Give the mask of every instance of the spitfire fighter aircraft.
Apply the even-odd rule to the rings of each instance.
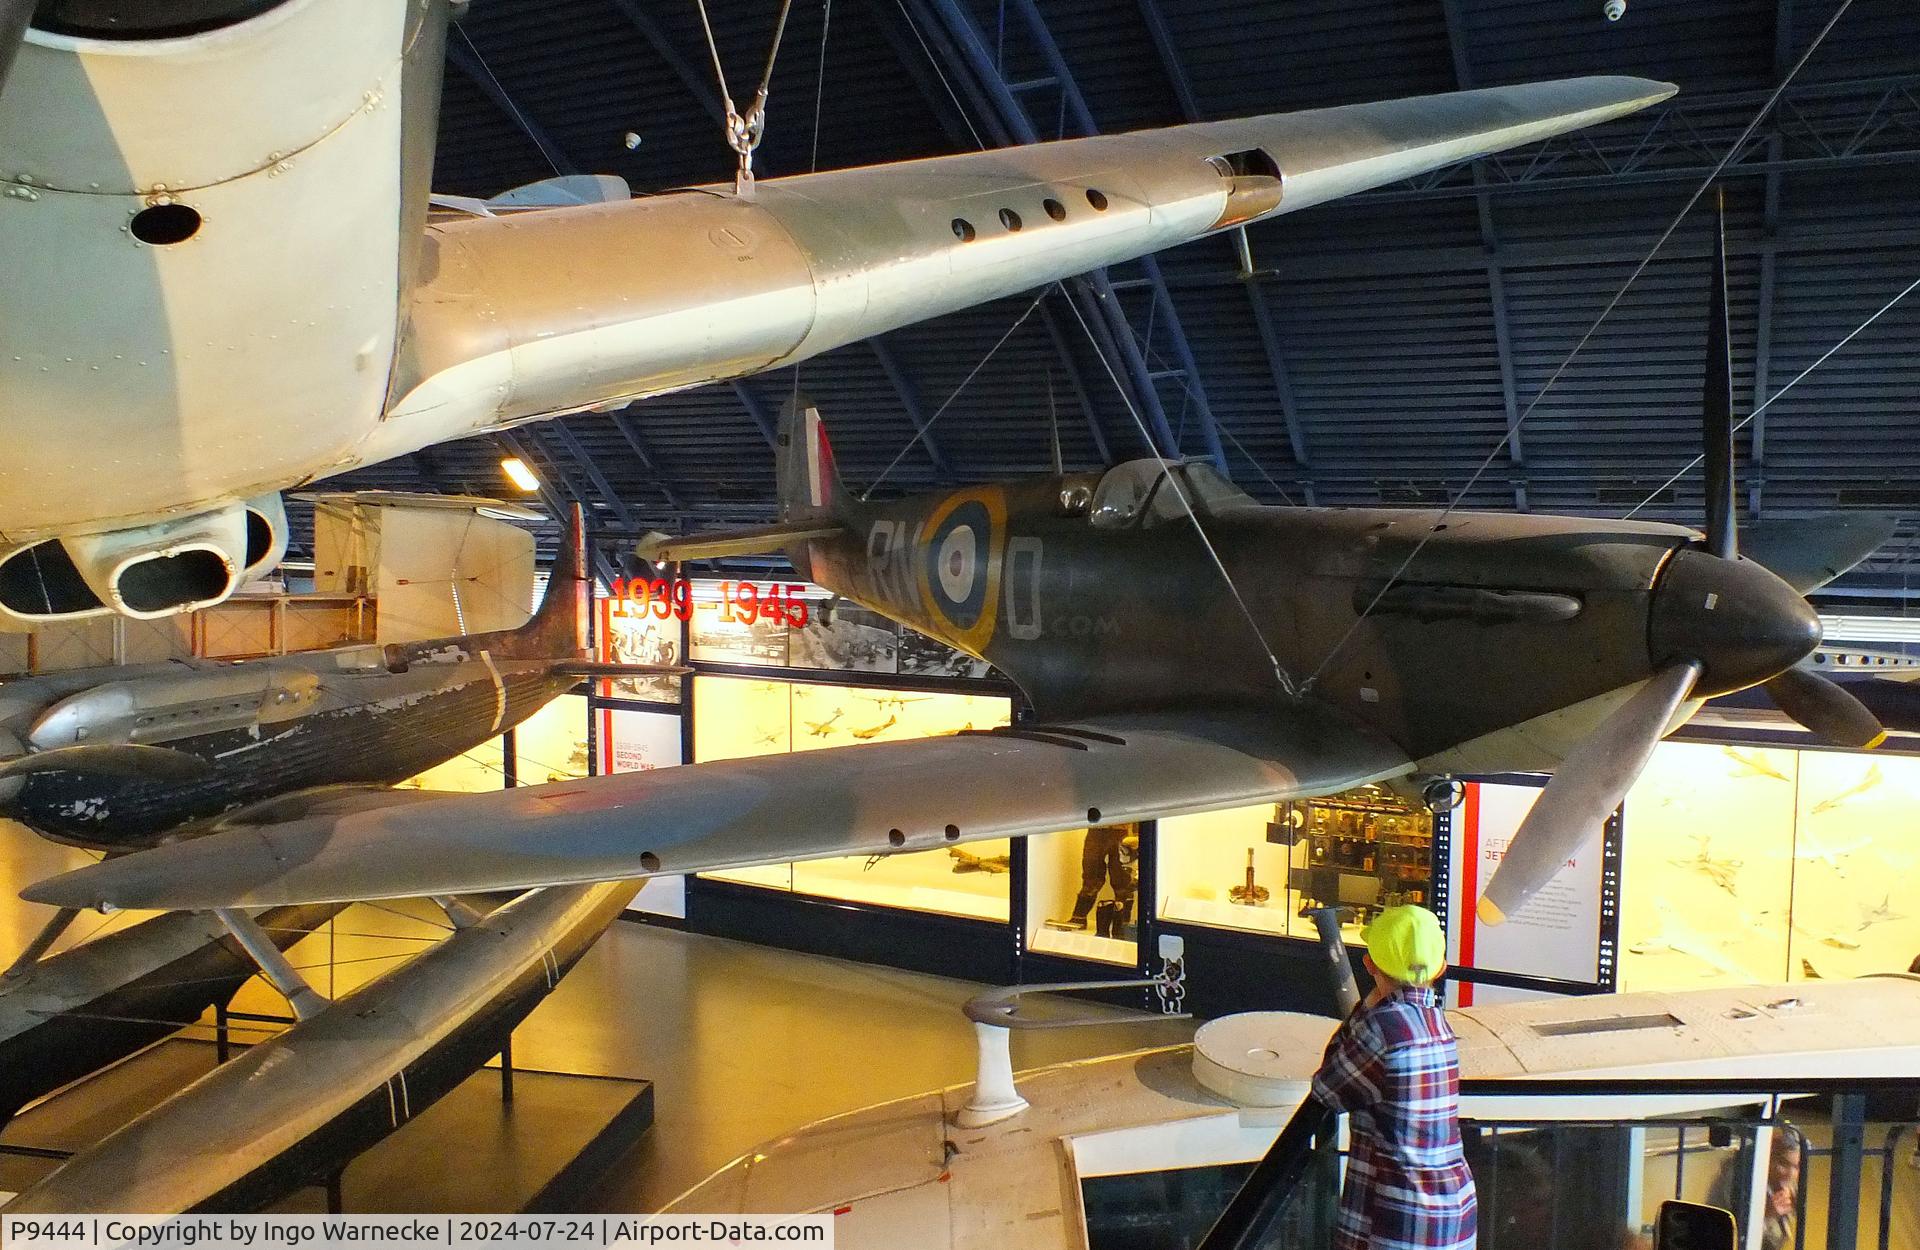
[[[1042,144],[631,198],[619,179],[569,179],[431,216],[429,191],[450,0],[0,0],[0,63],[17,51],[0,100],[0,272],[20,314],[0,318],[0,422],[10,451],[0,464],[0,617],[23,623],[112,612],[150,618],[218,602],[284,550],[282,488],[527,420],[589,410],[791,364],[868,336],[1269,217],[1630,113],[1671,95],[1671,85],[1624,77],[1583,78]]]
[[[778,471],[785,520],[768,527],[647,543],[643,556],[671,561],[783,548],[798,571],[830,590],[992,664],[1025,692],[1034,718],[1006,729],[723,762],[261,825],[125,857],[33,885],[24,896],[68,906],[257,906],[548,885],[937,846],[1325,794],[1375,780],[1511,771],[1553,771],[1477,906],[1494,924],[1524,905],[1623,797],[1659,740],[1709,697],[1760,684],[1782,709],[1834,743],[1875,746],[1885,733],[1858,701],[1798,663],[1820,643],[1820,620],[1801,596],[1884,542],[1892,523],[1772,528],[1759,561],[1737,551],[1723,245],[1713,295],[1704,416],[1710,518],[1704,534],[1678,525],[1534,515],[1260,506],[1207,465],[1155,461],[869,503],[843,488],[818,409],[796,401],[784,413]]]

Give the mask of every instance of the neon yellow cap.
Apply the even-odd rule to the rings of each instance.
[[[1426,985],[1445,970],[1446,942],[1436,915],[1424,907],[1410,904],[1386,908],[1363,929],[1362,938],[1375,965],[1389,977],[1407,984]]]

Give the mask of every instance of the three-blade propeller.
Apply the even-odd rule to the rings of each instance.
[[[1567,756],[1521,824],[1477,906],[1482,922],[1498,925],[1545,886],[1617,808],[1711,665],[1703,646],[1698,653],[1667,656],[1650,678]],[[1699,553],[1681,557],[1697,561],[1702,554],[1730,562],[1740,560],[1732,411],[1732,374],[1723,207],[1717,227],[1702,415],[1706,526]],[[1790,663],[1760,683],[1778,709],[1820,738],[1847,747],[1872,748],[1887,736],[1876,716],[1854,696],[1825,677]],[[1706,594],[1704,606],[1712,612],[1714,596]],[[1813,586],[1796,582],[1802,594]]]

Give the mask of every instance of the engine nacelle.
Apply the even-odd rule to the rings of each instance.
[[[289,529],[283,503],[277,494],[163,522],[22,546],[0,554],[0,616],[29,626],[117,612],[140,619],[152,619],[218,604],[246,581],[266,575],[285,554]]]

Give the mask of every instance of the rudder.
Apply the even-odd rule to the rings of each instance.
[[[782,520],[791,521],[827,518],[844,519],[851,507],[836,466],[824,422],[818,406],[805,396],[795,393],[782,408],[776,447],[776,473]]]

